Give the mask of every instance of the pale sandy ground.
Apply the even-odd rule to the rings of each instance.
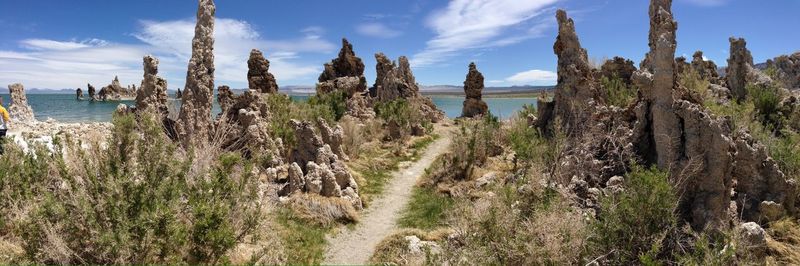
[[[437,133],[441,135],[434,143],[430,144],[421,159],[392,173],[392,180],[387,184],[385,194],[371,203],[369,208],[362,216],[359,223],[352,230],[345,228],[335,236],[329,235],[327,238],[329,245],[325,255],[324,265],[360,265],[367,264],[374,251],[377,244],[397,228],[397,221],[400,213],[410,200],[411,192],[417,180],[433,162],[437,157],[448,150],[451,142],[451,128],[437,128]]]
[[[103,141],[107,137],[111,130],[113,124],[105,122],[91,122],[69,123],[58,122],[51,119],[46,121],[20,122],[12,123],[7,134],[7,138],[11,139],[27,152],[33,143],[40,143],[52,150],[53,141],[53,137],[59,136],[64,137],[68,135],[74,138],[86,141],[92,141],[96,140]]]

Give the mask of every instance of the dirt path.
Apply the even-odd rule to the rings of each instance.
[[[329,247],[326,251],[324,265],[361,264],[366,264],[373,253],[377,244],[397,228],[396,222],[400,213],[410,200],[412,189],[418,179],[440,154],[446,152],[450,144],[450,128],[437,128],[437,133],[441,135],[436,141],[430,144],[420,159],[410,165],[392,173],[392,180],[387,184],[385,194],[371,203],[369,208],[362,216],[359,223],[352,230],[345,228],[338,234],[332,237],[328,236]]]

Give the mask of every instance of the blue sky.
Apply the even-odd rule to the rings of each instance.
[[[555,83],[556,58],[552,50],[556,32],[555,9],[564,7],[575,20],[579,38],[594,60],[620,56],[639,62],[647,50],[647,0],[418,0],[396,1],[354,0],[330,1],[318,0],[272,1],[217,0],[216,48],[216,83],[239,88],[246,87],[246,60],[251,48],[261,49],[272,63],[271,70],[281,86],[296,85],[313,85],[324,64],[337,55],[341,37],[347,37],[367,66],[366,76],[369,82],[374,82],[375,62],[374,53],[383,52],[393,59],[403,55],[409,56],[418,82],[425,85],[462,84],[470,61],[475,61],[487,80],[487,86],[530,85],[551,85]],[[192,0],[170,1],[156,0],[122,1],[0,0],[0,85],[21,82],[29,88],[84,88],[87,82],[97,86],[105,86],[118,74],[123,84],[139,84],[142,78],[142,55],[153,54],[161,60],[161,75],[168,80],[170,89],[183,87],[193,31],[197,2]],[[800,33],[795,29],[800,23],[800,0],[675,0],[673,10],[679,23],[677,55],[690,55],[696,50],[702,50],[719,65],[725,65],[728,54],[728,36],[745,37],[757,62],[800,50]]]

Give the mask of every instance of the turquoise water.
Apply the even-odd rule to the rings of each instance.
[[[79,101],[75,100],[75,95],[67,94],[27,94],[28,101],[34,111],[35,118],[41,121],[51,118],[61,122],[107,122],[111,120],[111,116],[116,107],[121,103],[132,105],[134,101],[102,102]],[[520,109],[526,104],[535,104],[536,98],[484,98],[493,114],[502,118],[507,118]],[[433,97],[433,102],[441,109],[445,112],[447,116],[453,118],[458,117],[461,113],[463,98],[455,97]],[[1,94],[4,99],[6,108],[10,100],[8,94]],[[294,100],[302,101],[307,99],[307,96],[292,96]],[[219,113],[218,107],[215,103],[213,114]]]

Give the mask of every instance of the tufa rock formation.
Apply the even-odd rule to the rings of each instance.
[[[747,94],[746,87],[748,81],[747,78],[748,74],[751,70],[753,63],[753,59],[751,53],[746,47],[746,41],[741,38],[730,38],[730,56],[728,60],[727,74],[726,75],[728,88],[729,88],[734,98],[739,102],[745,99]]]
[[[474,62],[469,64],[469,71],[464,82],[464,89],[466,97],[465,102],[464,100],[461,117],[473,117],[486,115],[488,112],[488,106],[482,99],[482,91],[484,88],[484,76],[478,71]]]
[[[653,0],[650,4],[651,29],[650,36],[650,49],[641,67],[631,78],[640,89],[638,101],[626,109],[603,105],[592,101],[588,105],[591,119],[580,135],[569,139],[556,176],[563,182],[568,182],[583,207],[596,208],[596,194],[610,184],[612,177],[625,173],[631,161],[657,166],[670,173],[670,179],[681,195],[678,214],[696,229],[723,225],[734,216],[750,221],[774,220],[784,214],[795,213],[796,186],[793,179],[787,179],[767,153],[766,148],[756,142],[744,131],[735,132],[729,119],[716,117],[701,105],[684,99],[682,93],[685,89],[676,81],[675,34],[678,25],[673,19],[670,0]],[[560,83],[568,75],[575,72],[559,71]],[[557,86],[556,94],[564,95],[564,86]],[[580,50],[572,50],[579,55],[586,52]],[[584,100],[580,95],[570,95],[577,99]]]
[[[344,91],[348,98],[357,94],[361,94],[367,89],[366,84],[366,79],[363,74],[365,67],[361,59],[355,55],[352,45],[346,39],[342,39],[342,47],[337,57],[330,62],[325,64],[323,73],[318,77],[317,92],[319,94],[329,93],[335,91]]]
[[[358,185],[341,159],[332,148],[331,144],[325,142],[328,137],[336,146],[336,138],[340,138],[340,128],[334,131],[333,135],[325,136],[328,132],[321,137],[316,133],[311,123],[292,120],[298,142],[292,152],[291,164],[287,167],[276,168],[276,172],[283,172],[282,168],[287,168],[287,179],[279,194],[283,196],[288,196],[294,193],[303,192],[317,194],[328,197],[341,197],[347,199],[357,209],[362,209],[363,205],[358,194]],[[325,131],[329,130],[325,121],[318,121]]]
[[[119,101],[125,98],[129,98],[134,97],[136,92],[135,88],[128,88],[122,87],[119,80],[117,76],[115,76],[114,80],[112,80],[111,84],[101,88],[97,95],[99,100],[104,101]]]
[[[575,31],[574,21],[567,17],[566,11],[558,10],[556,15],[559,26],[559,33],[554,46],[554,51],[558,58],[558,78],[553,102],[549,103],[539,100],[539,117],[536,123],[543,132],[548,132],[556,116],[561,119],[561,125],[569,136],[579,131],[579,127],[590,115],[587,109],[590,101],[601,103],[605,102],[595,79],[592,67],[589,65],[587,51],[581,47],[578,37]]]
[[[605,77],[609,79],[618,78],[626,84],[632,84],[632,79],[633,73],[637,70],[635,66],[633,61],[620,57],[615,57],[612,59],[608,60],[601,66],[600,73],[601,77]]]
[[[774,71],[773,77],[787,89],[800,89],[800,52],[797,52],[791,55],[783,55],[767,61],[767,69]]]
[[[180,88],[179,87],[175,93],[175,98],[177,99],[181,99],[182,97],[182,92]]]
[[[164,116],[168,115],[168,110],[167,103],[168,99],[167,90],[167,81],[164,79],[158,76],[158,65],[159,61],[155,57],[148,55],[143,58],[143,66],[144,72],[143,79],[136,97],[136,107],[137,111],[142,111],[150,109]]]
[[[83,90],[81,88],[77,88],[76,91],[76,100],[83,100]]]
[[[253,90],[247,90],[241,95],[234,95],[228,86],[219,86],[217,97],[222,111],[216,122],[216,127],[220,130],[231,133],[225,135],[223,146],[228,150],[235,150],[242,151],[245,156],[252,157],[259,156],[270,159],[266,162],[271,166],[281,165],[283,161],[283,144],[281,139],[273,139],[270,135],[270,120],[269,107],[262,97],[260,92]]]
[[[419,111],[423,118],[435,123],[444,118],[444,113],[437,109],[430,98],[422,96],[419,90],[419,85],[417,84],[408,60],[405,56],[398,57],[397,63],[391,61],[382,53],[375,54],[377,63],[376,68],[377,79],[372,90],[376,96],[375,100],[379,102],[389,102],[398,99],[404,99],[408,101],[412,107]]]
[[[248,61],[248,72],[247,76],[250,90],[255,90],[262,93],[277,93],[278,89],[277,83],[273,75],[269,71],[270,63],[267,59],[266,60],[260,50],[252,49]]]
[[[720,78],[717,70],[718,66],[714,62],[710,60],[705,60],[702,51],[696,51],[693,55],[693,59],[691,63],[692,69],[698,73],[700,77],[711,82],[712,84],[723,85],[725,84]]]
[[[230,109],[234,104],[236,102],[236,98],[234,94],[231,90],[229,86],[223,85],[217,88],[218,92],[217,93],[217,101],[223,113],[230,111]],[[233,111],[238,111],[237,109]]]
[[[91,101],[95,101],[99,100],[97,98],[96,91],[95,87],[90,84],[87,84],[87,90],[89,98]]]
[[[32,108],[29,106],[23,85],[19,83],[8,85],[9,93],[11,99],[8,110],[10,117],[14,122],[18,122],[27,123],[36,121],[34,115]]]
[[[184,146],[205,142],[210,138],[211,122],[211,111],[213,99],[214,75],[214,56],[213,52],[214,40],[213,34],[214,28],[215,5],[213,0],[200,0],[197,15],[197,23],[195,29],[195,34],[192,44],[192,56],[188,65],[186,83],[182,97],[182,103],[176,127],[177,134]]]

